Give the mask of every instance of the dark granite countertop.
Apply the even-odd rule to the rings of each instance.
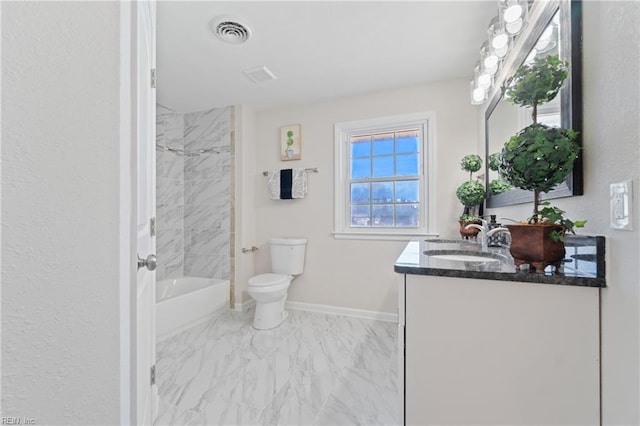
[[[528,265],[523,265],[520,270],[516,268],[507,248],[488,247],[483,250],[480,243],[462,240],[446,240],[442,239],[413,241],[409,242],[395,264],[395,272],[406,274],[483,279],[494,280],[594,287],[606,287],[605,274],[605,238],[600,236],[578,236],[568,235],[565,242],[566,256],[562,267],[556,272],[553,267],[548,267],[543,274],[528,270]],[[447,256],[465,256],[466,260],[452,260]],[[480,255],[485,259],[476,259]]]

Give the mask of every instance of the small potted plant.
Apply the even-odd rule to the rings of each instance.
[[[464,156],[460,163],[462,170],[469,172],[469,180],[460,185],[456,191],[456,195],[459,200],[464,206],[463,213],[459,218],[460,232],[461,236],[466,239],[475,238],[480,230],[474,228],[467,229],[466,226],[471,223],[482,224],[479,215],[479,208],[486,196],[485,186],[477,179],[473,179],[473,174],[481,169],[482,165],[482,159],[477,155],[472,154]]]
[[[500,154],[499,174],[510,184],[521,189],[533,191],[533,213],[524,223],[506,225],[510,232],[512,240],[510,251],[516,266],[527,263],[541,273],[547,265],[559,267],[565,255],[564,236],[566,232],[574,232],[574,227],[583,227],[586,221],[572,221],[564,217],[565,212],[547,202],[540,202],[540,194],[549,191],[564,180],[572,169],[580,149],[577,143],[577,133],[573,130],[547,126],[537,122],[537,109],[540,104],[550,101],[556,96],[568,74],[567,63],[553,55],[537,59],[530,65],[522,65],[516,72],[507,93],[512,103],[532,108],[533,124],[526,127],[507,141]]]

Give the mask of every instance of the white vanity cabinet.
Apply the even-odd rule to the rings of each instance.
[[[600,423],[599,288],[405,274],[405,287],[400,292],[399,323],[404,345],[404,387],[405,425],[517,425],[570,424],[591,425]]]

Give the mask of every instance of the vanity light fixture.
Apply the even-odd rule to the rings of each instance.
[[[499,0],[499,6],[500,18],[503,23],[506,32],[512,36],[519,34],[523,27],[526,17],[528,11],[527,6],[527,0]]]
[[[477,87],[481,88],[486,90],[490,88],[492,84],[492,75],[482,66],[479,61],[474,69],[474,76],[477,83]]]
[[[528,12],[528,0],[498,0],[498,15],[491,20],[487,30],[488,40],[483,43],[480,50],[480,61],[474,68],[474,77],[470,84],[471,96],[471,103],[476,106],[485,102],[494,82],[494,78],[502,62],[507,55],[515,37],[521,32],[525,25]]]
[[[492,19],[487,30],[492,51],[495,54],[500,58],[504,58],[508,51],[510,39],[498,15]]]
[[[477,87],[475,79],[470,82],[471,96],[471,105],[481,105],[486,101],[487,97],[487,90]]]
[[[491,49],[488,41],[485,41],[482,46],[480,50],[481,62],[486,72],[493,76],[497,73],[500,63],[500,59]]]

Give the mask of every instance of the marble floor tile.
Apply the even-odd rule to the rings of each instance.
[[[154,422],[154,426],[161,426],[184,425],[188,424],[192,419],[198,417],[199,413],[194,412],[187,410],[183,410],[162,402],[159,403],[159,412]]]
[[[222,311],[209,320],[157,343],[157,369],[160,404],[155,425],[329,425],[352,424],[381,425],[398,424],[399,412],[397,377],[398,367],[396,342],[397,325],[378,321],[291,310],[287,319],[281,326],[271,330],[255,330],[251,325],[253,312]]]
[[[226,401],[216,400],[203,407],[203,409],[200,413],[187,423],[187,426],[224,425],[257,425],[261,424],[261,411],[245,404],[230,403]]]
[[[337,382],[327,402],[315,421],[317,425],[391,425],[398,424],[399,416],[398,398],[391,395],[384,385],[385,374],[377,374],[354,368],[347,368]]]
[[[262,425],[312,425],[315,419],[328,398],[335,383],[335,379],[329,374],[318,375],[302,371],[298,371],[292,375],[290,379],[269,404],[262,412],[261,421]]]

